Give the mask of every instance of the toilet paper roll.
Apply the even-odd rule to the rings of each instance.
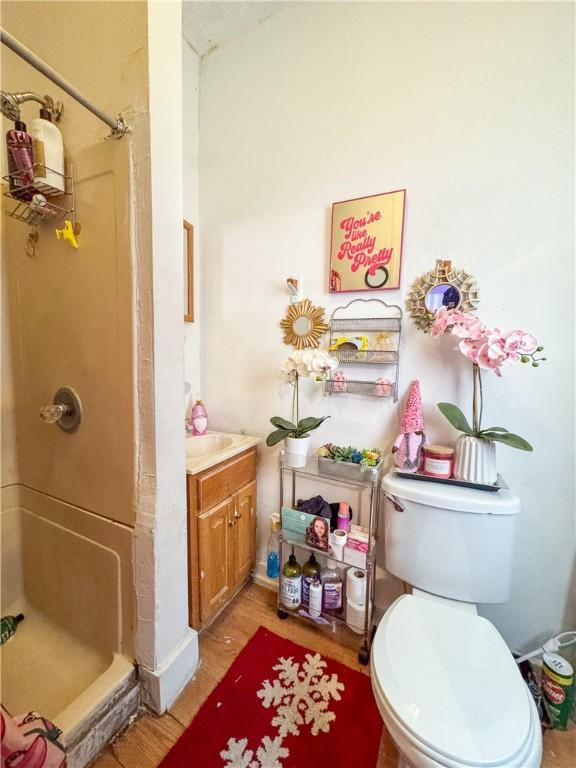
[[[366,605],[361,605],[352,601],[348,597],[347,601],[346,612],[346,621],[351,630],[361,635],[364,631]]]
[[[366,575],[365,571],[352,567],[347,570],[346,585],[346,595],[352,602],[363,606],[365,604],[366,596]]]

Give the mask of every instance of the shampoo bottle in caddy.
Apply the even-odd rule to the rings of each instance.
[[[34,180],[34,163],[33,142],[31,137],[27,132],[25,123],[17,119],[14,129],[9,130],[6,135],[7,159],[7,166],[9,177],[9,189],[11,194],[21,200],[31,200],[36,191],[33,186]]]
[[[30,133],[33,141],[34,151],[34,181],[40,185],[45,184],[60,192],[65,193],[64,158],[64,149],[62,135],[58,127],[52,123],[52,117],[49,111],[42,107],[39,117],[32,120],[30,126]]]
[[[297,610],[301,605],[302,569],[294,554],[294,549],[292,553],[283,568],[281,583],[281,598],[283,606],[287,609],[293,611]]]

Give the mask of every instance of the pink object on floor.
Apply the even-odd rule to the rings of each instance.
[[[61,731],[52,723],[35,712],[11,717],[2,706],[0,715],[1,755],[1,762],[2,768],[66,768],[66,757],[64,743],[59,739]]]

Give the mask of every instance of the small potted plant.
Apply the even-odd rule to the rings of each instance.
[[[502,427],[490,427],[482,430],[483,392],[481,374],[481,369],[491,370],[500,377],[503,364],[518,362],[537,368],[546,358],[535,356],[543,350],[534,336],[522,330],[504,331],[488,328],[474,315],[454,309],[441,308],[435,314],[429,335],[436,338],[448,332],[460,339],[458,350],[471,360],[473,378],[472,427],[458,406],[448,403],[438,403],[438,408],[454,428],[463,433],[458,440],[455,453],[454,478],[461,480],[479,483],[494,484],[497,480],[496,457],[496,442],[524,451],[533,451],[532,446],[523,438]]]
[[[324,381],[330,372],[336,368],[338,364],[337,360],[321,350],[297,350],[292,353],[282,368],[283,380],[293,386],[292,413],[292,422],[277,416],[271,418],[270,422],[276,429],[267,436],[266,444],[271,447],[284,440],[285,444],[285,464],[296,469],[305,466],[307,459],[310,433],[321,425],[329,416],[299,418],[299,378],[311,378],[317,382]]]
[[[378,472],[382,463],[382,452],[379,448],[367,449],[361,449],[351,446],[340,446],[330,443],[326,443],[318,449],[317,454],[324,471],[331,474],[344,475],[355,480],[363,472]]]

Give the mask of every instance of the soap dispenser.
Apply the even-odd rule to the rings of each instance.
[[[64,169],[64,149],[62,135],[57,126],[52,123],[52,117],[49,110],[41,108],[39,117],[32,120],[30,126],[30,134],[33,140],[35,167],[35,174],[34,181],[40,185],[44,184],[63,193],[66,192]]]

